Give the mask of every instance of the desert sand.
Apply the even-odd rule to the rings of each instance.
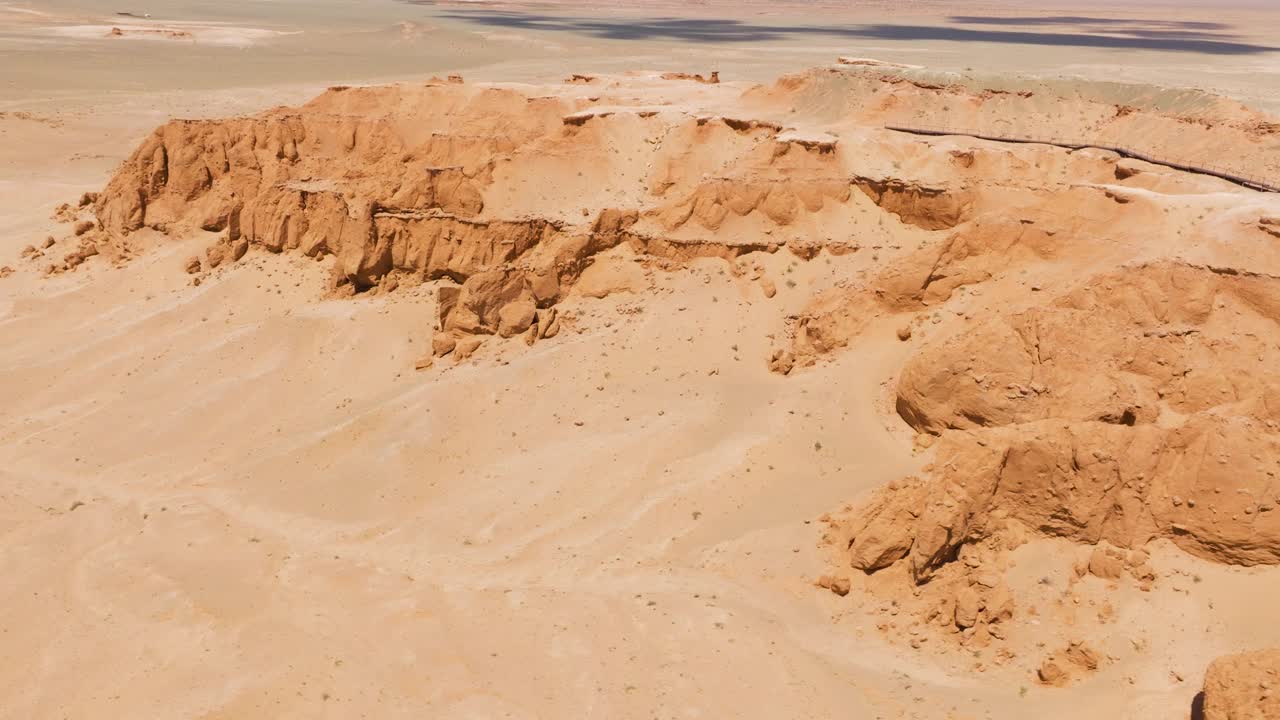
[[[1243,3],[1211,12],[1174,5],[1030,10],[1001,3],[847,8],[817,4],[595,7],[549,4],[316,4],[308,15],[280,5],[111,9],[61,0],[0,6],[0,155],[0,573],[0,718],[36,718],[1208,718],[1277,718],[1280,567],[1280,196],[1220,176],[1280,184],[1273,11]],[[809,29],[820,10],[844,34]],[[991,35],[991,25],[1045,38]]]

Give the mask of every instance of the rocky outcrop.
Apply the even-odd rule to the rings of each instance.
[[[339,294],[370,291],[394,273],[426,280],[450,279],[460,287],[441,319],[440,330],[455,334],[518,334],[531,326],[530,313],[555,305],[596,254],[626,241],[641,253],[675,261],[777,250],[779,243],[719,238],[715,232],[728,215],[758,215],[780,225],[850,199],[849,181],[796,178],[799,169],[831,164],[830,152],[776,140],[782,126],[765,122],[695,119],[680,115],[654,121],[655,112],[614,117],[613,111],[581,110],[581,102],[457,84],[436,84],[418,88],[333,88],[306,106],[227,120],[169,122],[146,139],[101,193],[89,200],[106,239],[123,237],[147,227],[174,235],[196,229],[222,234],[188,270],[197,274],[237,260],[250,248],[334,258],[333,288]],[[561,209],[505,214],[522,181],[512,174],[542,168],[540,155],[583,149],[607,159],[611,134],[637,123],[676,123],[654,154],[667,172],[650,176],[655,206],[576,212]],[[683,171],[700,166],[699,154],[711,165],[740,164],[738,172],[719,180],[693,182]],[[585,112],[602,120],[589,128],[564,122]],[[496,176],[501,176],[503,203],[489,200]],[[666,232],[687,225],[697,230],[676,236]],[[668,189],[678,200],[659,198]]]
[[[249,118],[201,121],[173,121],[155,131],[126,162],[93,204],[100,223],[109,233],[124,234],[144,227],[226,229],[232,241],[241,235],[271,250],[300,249],[309,253],[351,253],[370,239],[374,216],[385,208],[415,212],[431,211],[457,218],[473,218],[483,210],[482,192],[496,159],[554,130],[566,105],[547,99],[533,99],[511,91],[445,86],[415,89],[334,88],[299,110],[284,109]],[[502,132],[485,133],[497,120]],[[406,125],[411,116],[421,124]],[[366,271],[378,262],[363,263]],[[464,127],[476,135],[457,132]]]
[[[1155,227],[1157,209],[1141,205],[1121,209],[1093,188],[1073,188],[1036,197],[1024,194],[1022,190],[1000,188],[998,200],[987,193],[971,193],[975,203],[965,211],[965,220],[941,236],[879,269],[860,286],[843,287],[816,297],[798,319],[791,348],[800,364],[811,365],[818,358],[844,347],[865,329],[868,319],[879,313],[920,311],[941,306],[962,290],[1005,278],[1040,263],[1087,259],[1100,246],[1121,247],[1138,244],[1131,235],[1119,235],[1116,229],[1126,223],[1147,220]]]
[[[720,80],[718,71],[713,71],[706,77],[700,74],[692,74],[684,72],[669,72],[661,74],[661,78],[665,80],[689,80],[706,84],[718,84]]]
[[[1280,279],[1170,263],[1122,270],[1039,308],[991,319],[969,332],[926,346],[905,366],[898,387],[898,411],[916,430],[943,435],[930,474],[884,490],[862,508],[835,520],[851,566],[871,573],[903,560],[918,583],[926,581],[964,545],[993,535],[1012,521],[1039,533],[1092,544],[1104,542],[1131,549],[1163,536],[1191,553],[1222,562],[1247,565],[1280,563],[1280,501],[1274,481],[1280,466],[1280,377],[1275,374],[1280,351],[1270,340],[1280,319]],[[1097,574],[1109,575],[1102,557]]]
[[[431,280],[449,278],[462,286],[442,318],[441,329],[455,333],[519,333],[530,327],[532,309],[553,305],[596,253],[623,241],[636,213],[605,211],[586,227],[536,217],[512,219],[481,217],[494,164],[520,147],[558,132],[565,104],[504,91],[442,85],[400,95],[407,108],[383,96],[370,108],[370,91],[336,88],[299,111],[277,111],[256,117],[221,121],[175,121],[159,129],[139,148],[96,200],[95,211],[105,231],[120,237],[148,226],[172,231],[189,226],[226,234],[205,253],[209,268],[240,258],[251,244],[272,252],[298,251],[309,256],[335,256],[334,288],[358,292],[374,287],[393,271]],[[458,135],[461,130],[495,129],[491,135]],[[197,258],[187,271],[199,272],[204,266]]]

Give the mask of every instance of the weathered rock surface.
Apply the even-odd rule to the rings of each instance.
[[[1203,720],[1273,720],[1280,717],[1280,650],[1268,649],[1216,658],[1209,666],[1205,677],[1203,695]]]

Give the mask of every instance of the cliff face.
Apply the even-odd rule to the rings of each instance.
[[[548,255],[565,264],[542,266],[532,283],[540,285],[545,303],[559,296],[557,272],[571,273],[572,245],[582,246],[591,229],[570,232],[543,218],[504,219],[480,218],[495,159],[559,128],[567,105],[500,90],[467,90],[442,85],[411,94],[393,89],[334,89],[297,111],[275,111],[259,117],[212,121],[176,121],[160,128],[131,156],[94,205],[100,224],[108,234],[123,235],[146,226],[175,231],[191,227],[225,232],[224,244],[243,242],[274,252],[297,251],[310,256],[334,255],[337,259],[336,285],[366,290],[397,269],[425,279],[452,278],[459,282],[517,261],[539,245],[556,246]]]
[[[225,234],[210,254],[211,265],[244,254],[236,245],[336,257],[335,289],[359,292],[376,286],[390,274],[406,274],[424,280],[447,278],[464,285],[457,316],[442,317],[441,330],[459,333],[495,333],[502,306],[514,302],[546,308],[556,303],[596,253],[628,240],[645,253],[678,260],[707,255],[729,257],[760,248],[762,244],[714,234],[726,216],[759,216],[761,222],[784,226],[830,202],[846,203],[851,187],[849,179],[814,181],[786,175],[790,168],[814,163],[808,156],[830,151],[778,140],[779,127],[725,119],[637,110],[601,113],[578,112],[586,101],[573,97],[534,98],[513,90],[483,89],[453,83],[413,88],[332,89],[304,107],[229,120],[171,122],[155,131],[134,153],[93,203],[98,223],[105,236],[119,238],[146,227],[174,234],[196,228]],[[607,198],[594,197],[582,183],[584,174],[621,186]],[[729,174],[713,181],[689,170],[699,165]],[[641,215],[652,216],[652,232],[632,232]]]

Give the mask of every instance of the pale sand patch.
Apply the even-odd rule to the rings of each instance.
[[[135,40],[165,42],[182,41],[218,46],[242,48],[268,42],[283,37],[301,34],[301,31],[283,31],[260,28],[230,26],[217,23],[167,23],[147,24],[113,23],[88,25],[61,25],[42,28],[43,32],[58,37],[82,40]]]

